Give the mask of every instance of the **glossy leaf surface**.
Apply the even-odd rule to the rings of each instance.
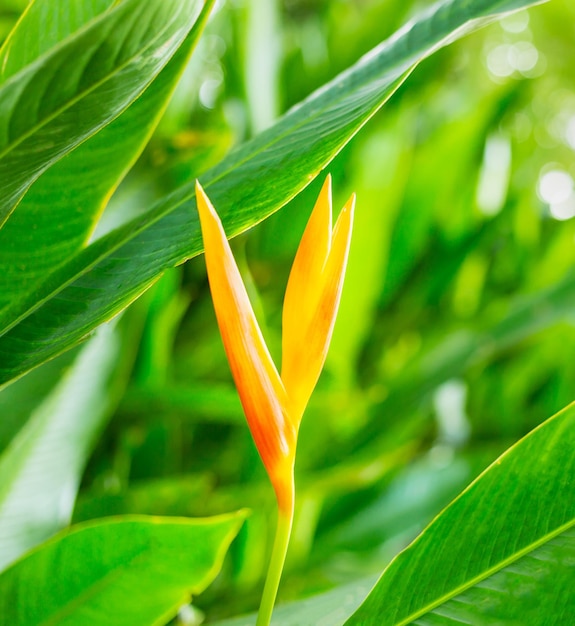
[[[475,625],[501,623],[560,624],[575,610],[575,602],[570,591],[575,581],[572,564],[575,553],[575,500],[571,491],[575,474],[575,405],[571,405],[533,431],[499,458],[432,522],[430,526],[404,551],[395,558],[359,610],[346,622],[346,626],[395,625],[415,623],[422,625],[467,623]]]
[[[213,2],[208,2],[188,36],[172,59],[140,97],[117,118],[52,166],[33,184],[0,232],[0,266],[7,269],[0,274],[0,309],[24,291],[32,289],[36,283],[85,245],[112,193],[146,145],[165,108],[203,28]],[[29,9],[14,32],[11,41],[9,58],[25,59],[32,35],[41,41],[44,34],[43,20],[64,22],[67,35],[72,36],[85,19],[90,3],[78,4],[84,11],[72,12],[68,2],[61,3],[57,10],[47,3],[36,2],[31,9],[38,7],[39,16]],[[22,49],[14,50],[22,32]]]
[[[204,177],[202,182],[213,201],[221,210],[226,232],[236,234],[261,220],[284,204],[304,187],[325,166],[392,94],[418,62],[446,43],[490,21],[498,14],[534,4],[524,0],[483,0],[473,3],[451,0],[437,5],[373,51],[353,67],[284,116],[278,123],[238,149]],[[144,216],[100,240],[68,262],[32,294],[25,295],[5,309],[0,324],[5,333],[0,340],[0,385],[7,382],[75,344],[99,323],[113,316],[147,288],[167,268],[182,262],[202,250],[193,196],[193,182],[166,198]]]
[[[32,183],[51,165],[116,117],[138,97],[174,54],[194,23],[199,3],[195,0],[153,0],[144,4],[137,0],[126,0],[88,20],[99,11],[88,12],[76,20],[58,21],[55,25],[60,42],[51,48],[54,39],[39,37],[40,45],[31,45],[27,38],[33,36],[33,29],[20,37],[17,30],[12,43],[10,37],[0,53],[4,69],[0,77],[0,225],[3,224]],[[37,25],[54,12],[49,0],[39,0],[28,9],[34,14],[30,22]],[[65,37],[65,29],[83,22],[85,26]],[[100,2],[97,6],[100,12],[106,5]]]
[[[237,533],[246,514],[240,513],[198,520],[189,519],[134,516],[78,525],[43,545],[0,575],[0,612],[7,623],[34,626],[41,624],[75,625],[82,624],[116,626],[138,624],[164,624],[194,595],[202,592],[218,573],[228,546]]]
[[[130,326],[123,320],[113,326],[102,326],[81,351],[69,369],[40,405],[35,408],[26,423],[0,457],[0,571],[24,553],[51,536],[70,523],[76,495],[88,457],[127,380],[135,354],[134,329],[138,330],[138,324],[134,324],[134,315],[128,315]],[[11,418],[9,408],[6,412],[6,419]]]

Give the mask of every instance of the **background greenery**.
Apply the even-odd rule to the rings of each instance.
[[[574,399],[574,302],[575,211],[575,93],[572,63],[575,53],[572,31],[575,7],[570,0],[557,0],[515,15],[437,53],[419,65],[408,81],[331,164],[336,208],[355,190],[358,208],[344,295],[328,362],[303,422],[297,461],[298,498],[295,528],[280,596],[283,602],[376,574],[483,469],[507,447]],[[202,257],[170,271],[125,313],[114,329],[119,343],[87,360],[87,378],[103,363],[98,397],[72,412],[95,410],[91,433],[78,435],[94,450],[83,478],[73,520],[82,521],[120,513],[203,516],[249,507],[253,511],[232,548],[219,579],[194,602],[212,621],[256,608],[273,532],[274,499],[241,413],[215,323]],[[266,1],[219,2],[177,92],[145,152],[113,198],[99,227],[101,233],[215,164],[232,147],[267,127],[275,118],[358,59],[427,4],[395,0]],[[281,299],[295,250],[322,180],[323,174],[281,211],[233,242],[273,355],[279,357]],[[55,401],[52,387],[76,356],[68,353],[0,392],[0,451],[5,447],[36,406]],[[26,3],[0,0],[0,33],[4,37]]]

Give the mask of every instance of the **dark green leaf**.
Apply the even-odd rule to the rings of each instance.
[[[370,53],[356,65],[287,114],[275,125],[237,150],[203,178],[207,190],[224,219],[228,234],[234,235],[261,220],[284,204],[304,187],[337,153],[393,93],[419,61],[450,41],[487,23],[500,13],[534,4],[527,0],[483,0],[471,3],[461,0],[449,0],[436,6]],[[52,275],[35,293],[26,295],[5,310],[0,323],[6,334],[0,340],[1,369],[0,384],[8,382],[76,343],[102,321],[110,318],[140,294],[167,268],[182,262],[201,251],[202,247],[193,198],[193,186],[190,182],[162,201],[147,214],[95,243]]]
[[[30,290],[34,284],[85,244],[111,194],[143,149],[158,121],[192,52],[204,25],[213,1],[204,5],[203,13],[178,51],[140,98],[120,116],[55,164],[34,183],[0,233],[0,266],[7,269],[0,274],[0,309],[24,290]],[[51,15],[51,19],[70,17],[69,2],[60,6],[62,14]],[[27,34],[29,39],[29,20],[23,19],[16,30]]]
[[[47,14],[57,13],[58,2],[53,6],[49,0],[39,0],[30,7],[22,32],[18,28],[13,38],[9,37],[0,53],[3,69],[0,75],[0,226],[4,223],[33,182],[50,166],[115,118],[138,97],[167,63],[193,26],[199,5],[198,0],[153,0],[143,3],[138,0],[124,0],[89,20],[106,6],[105,2],[97,2],[97,10],[73,15],[79,19],[56,20],[56,37],[36,37],[38,44],[33,44],[28,39],[34,39],[34,26],[42,25]],[[71,34],[68,29],[82,24],[82,28]],[[60,39],[58,45],[45,49]]]

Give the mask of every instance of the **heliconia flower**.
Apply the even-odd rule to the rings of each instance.
[[[331,176],[327,176],[302,238],[290,273],[284,301],[282,323],[282,364],[281,375],[290,403],[292,418],[299,426],[303,413],[323,367],[331,339],[341,295],[351,236],[355,198],[353,194],[344,207],[332,232]]]
[[[337,314],[350,243],[355,197],[351,197],[342,210],[332,232],[331,180],[328,175],[304,233],[288,280],[283,311],[282,368],[280,377],[267,348],[219,218],[200,184],[196,182],[196,195],[204,243],[207,271],[216,315],[231,370],[252,435],[275,491],[280,512],[291,517],[294,499],[293,473],[298,430],[303,413],[323,367]]]

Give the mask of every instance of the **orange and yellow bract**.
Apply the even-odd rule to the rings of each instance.
[[[289,278],[283,309],[282,364],[281,377],[269,353],[218,215],[199,183],[196,184],[196,194],[204,244],[207,270],[216,316],[233,376],[252,435],[277,496],[280,513],[291,516],[294,502],[293,474],[298,431],[303,413],[323,367],[337,314],[350,243],[355,197],[351,197],[342,210],[335,227],[332,231],[331,181],[328,175],[301,241]]]

